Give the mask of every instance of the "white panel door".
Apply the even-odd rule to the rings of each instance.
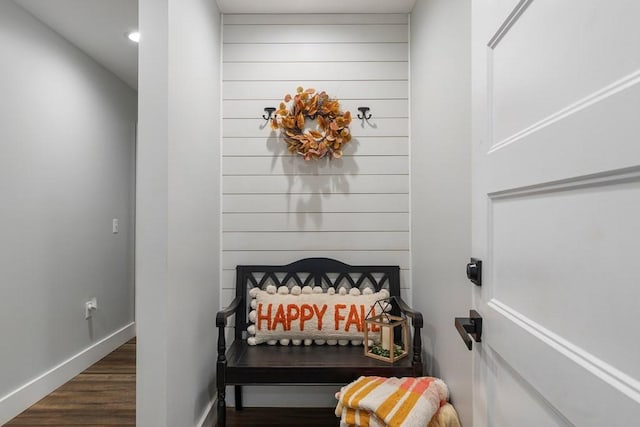
[[[473,289],[474,305],[484,319],[483,338],[474,348],[474,426],[640,426],[640,333],[637,328],[640,311],[640,276],[636,270],[640,253],[640,7],[638,0],[481,0],[473,0],[473,255],[483,259],[483,285]]]

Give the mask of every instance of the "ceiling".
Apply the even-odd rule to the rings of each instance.
[[[87,54],[126,83],[130,87],[137,90],[137,72],[138,68],[137,55],[138,46],[126,38],[126,33],[138,28],[138,0],[14,0],[15,3],[21,6],[60,35]]]
[[[137,45],[126,38],[127,33],[137,28],[138,14],[138,0],[13,0],[16,4],[20,5],[63,37],[93,58],[116,75],[133,89],[137,90]],[[417,0],[302,0],[288,1],[246,0],[216,0],[222,13],[368,13],[409,13]]]
[[[417,0],[304,0],[282,1],[252,0],[216,0],[222,13],[259,13],[263,14],[276,13],[409,13]]]

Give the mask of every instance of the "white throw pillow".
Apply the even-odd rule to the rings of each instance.
[[[250,292],[252,310],[249,314],[248,343],[254,345],[263,343],[287,345],[291,343],[295,345],[326,344],[333,345],[362,344],[364,332],[365,319],[376,302],[390,297],[388,291],[384,289],[374,294],[368,287],[362,294],[358,288],[353,288],[348,291],[342,287],[338,292],[330,287],[325,294],[319,286],[314,288],[294,286],[290,291],[285,285],[278,288],[272,285],[263,290],[254,287]],[[391,309],[390,303],[382,302],[386,312]],[[378,331],[373,330],[368,333],[372,340]],[[371,312],[372,316],[380,313]]]

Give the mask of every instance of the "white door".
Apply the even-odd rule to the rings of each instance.
[[[640,0],[473,0],[473,256],[483,259],[483,286],[474,288],[474,306],[484,319],[482,342],[474,345],[474,426],[640,426],[640,142]]]

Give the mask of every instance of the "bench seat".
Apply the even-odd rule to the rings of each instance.
[[[330,384],[345,385],[362,376],[402,377],[423,375],[421,332],[423,324],[422,315],[408,306],[400,296],[400,270],[398,266],[353,266],[328,258],[307,258],[285,265],[240,265],[236,267],[236,296],[229,305],[217,313],[216,324],[218,328],[217,387],[217,427],[226,427],[226,390],[228,386],[234,386],[236,410],[242,410],[242,386],[249,385],[284,384]],[[250,291],[255,288],[264,289],[268,284],[278,287],[286,286],[290,289],[294,286],[339,290],[357,288],[362,292],[368,287],[372,292],[379,292],[384,288],[393,299],[391,314],[409,318],[413,329],[410,353],[405,357],[390,363],[365,356],[363,345],[270,345],[266,344],[252,345],[247,342],[251,300]],[[233,328],[231,343],[227,345],[228,325]]]
[[[235,340],[227,352],[226,379],[227,385],[275,384],[283,383],[292,384],[347,384],[362,375],[385,376],[416,376],[411,357],[405,357],[392,364],[363,356],[363,346],[292,346],[268,345],[252,346],[247,344],[246,340]]]

